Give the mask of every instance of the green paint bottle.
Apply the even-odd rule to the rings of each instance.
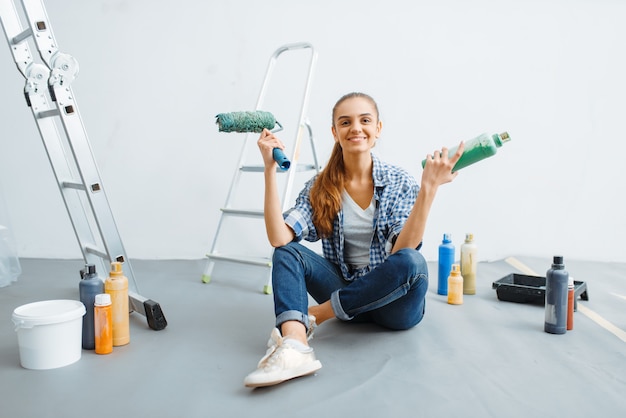
[[[489,135],[485,133],[477,137],[465,142],[464,153],[455,165],[452,171],[456,171],[496,154],[498,148],[510,140],[509,133],[503,132],[505,133]],[[449,148],[449,156],[452,156],[456,151],[459,146]],[[422,167],[425,167],[426,159],[422,160]]]

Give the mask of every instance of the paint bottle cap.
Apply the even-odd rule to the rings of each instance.
[[[120,275],[123,273],[122,268],[122,263],[117,261],[111,263],[111,269],[110,273],[114,275]]]
[[[508,133],[509,132],[504,132],[500,134],[493,134],[492,137],[494,144],[495,142],[496,147],[500,147],[505,143],[510,141],[510,137]]]
[[[104,306],[111,305],[111,298],[110,294],[106,293],[102,294],[97,294],[95,297],[95,306]]]

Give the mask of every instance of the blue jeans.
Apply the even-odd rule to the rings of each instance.
[[[359,279],[350,282],[344,279],[338,266],[301,244],[294,242],[275,249],[273,257],[272,279],[276,321],[277,328],[286,321],[293,320],[301,322],[308,328],[308,293],[320,304],[329,300],[337,318],[344,321],[365,322],[373,322],[389,329],[400,330],[408,329],[420,322],[423,317],[425,308],[425,297],[428,286],[428,273],[427,264],[420,252],[414,249],[402,249],[389,256],[385,262]]]

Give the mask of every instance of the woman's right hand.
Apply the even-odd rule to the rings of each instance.
[[[275,161],[273,157],[273,152],[274,148],[279,148],[284,151],[284,145],[276,135],[267,129],[263,129],[257,143],[263,157],[264,165],[266,167],[274,167]]]

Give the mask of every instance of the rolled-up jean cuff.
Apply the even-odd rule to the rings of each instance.
[[[285,322],[294,320],[303,323],[308,330],[309,328],[309,322],[308,315],[295,310],[289,310],[291,311],[286,311],[280,314],[276,318],[276,327],[280,330],[281,325]]]
[[[341,320],[345,321],[349,321],[353,319],[353,317],[350,317],[343,309],[340,302],[339,297],[339,291],[341,290],[337,290],[332,293],[330,298],[331,306],[336,317]]]

